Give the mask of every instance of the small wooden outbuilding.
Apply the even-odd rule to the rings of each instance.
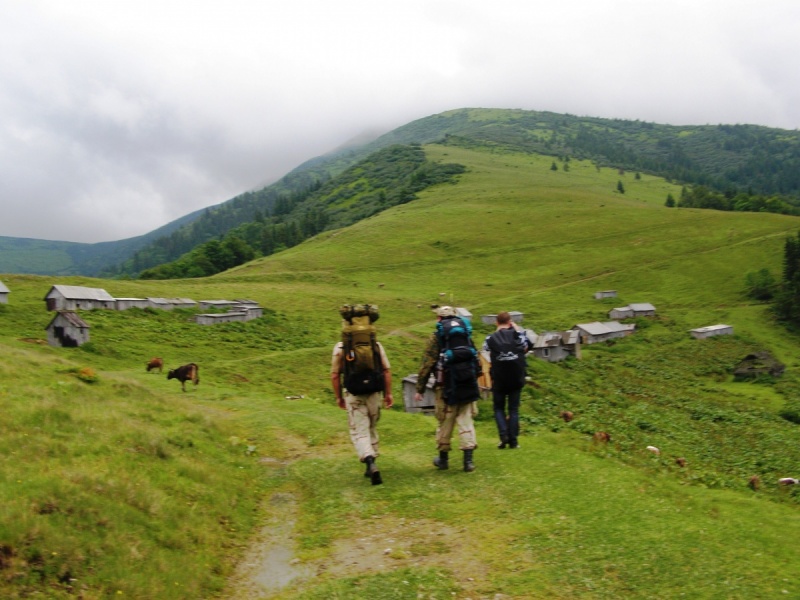
[[[594,293],[594,299],[600,299],[617,297],[617,290],[605,290],[603,291],[599,291]]]
[[[610,319],[622,319],[638,317],[655,316],[656,310],[652,304],[646,303],[634,303],[624,307],[615,308],[610,311],[608,315]]]
[[[90,326],[73,311],[63,311],[58,311],[56,315],[46,327],[48,344],[57,347],[77,347],[89,341],[89,332]]]
[[[615,321],[604,322],[606,323],[597,322],[577,324],[570,329],[577,331],[579,335],[579,341],[583,344],[589,344],[601,342],[630,335],[635,330],[635,324],[625,325]]]
[[[488,325],[492,325],[496,324],[496,314],[488,314],[484,315],[481,315],[481,322]],[[521,323],[524,317],[524,313],[517,311],[509,311],[510,316],[512,321],[516,323]]]
[[[415,400],[417,380],[418,382],[418,374],[412,374],[407,376],[403,380],[403,395],[405,411],[411,413],[421,413],[432,414],[435,409],[435,403],[434,380],[432,375],[426,385],[425,393],[421,401]]]
[[[719,335],[733,335],[733,327],[725,324],[718,324],[716,325],[702,327],[690,330],[691,336],[696,339],[703,339]]]
[[[10,291],[7,286],[0,282],[0,303],[7,304],[9,299],[9,295]]]
[[[568,331],[546,332],[534,337],[529,336],[529,338],[534,340],[533,354],[538,358],[550,362],[559,362],[571,356],[580,357],[580,335],[578,330],[566,330]]]
[[[142,309],[150,307],[149,299],[135,298],[116,298],[116,310],[126,310],[130,308],[140,308]]]
[[[456,315],[460,317],[468,319],[471,321],[473,317],[473,314],[467,309],[463,307],[455,307]]]
[[[199,305],[197,302],[191,299],[187,298],[168,298],[167,301],[175,308],[195,308]]]
[[[224,300],[200,300],[199,303],[199,308],[202,310],[206,310],[212,308],[223,310],[238,309],[240,304],[240,303],[236,301]]]
[[[54,285],[44,298],[48,311],[61,310],[73,311],[77,310],[114,309],[117,301],[103,289],[77,286]]]
[[[148,297],[147,300],[150,308],[164,310],[171,310],[175,307],[169,300],[165,298],[153,297]]]

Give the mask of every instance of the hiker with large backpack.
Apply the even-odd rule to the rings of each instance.
[[[434,459],[434,466],[441,470],[449,469],[449,455],[453,430],[457,429],[460,448],[463,452],[463,468],[467,473],[475,470],[473,453],[477,446],[476,435],[473,418],[477,413],[477,401],[480,396],[478,377],[481,373],[477,351],[472,340],[472,326],[468,319],[458,316],[453,307],[444,306],[436,308],[437,320],[436,330],[429,339],[418,374],[416,400],[421,401],[430,377],[434,375],[435,413],[438,424],[436,435],[438,457]]]
[[[534,347],[523,329],[513,322],[509,312],[501,312],[496,315],[496,331],[485,338],[482,350],[489,352],[494,414],[500,440],[498,448],[503,449],[507,447],[514,449],[519,447],[518,439],[519,433],[519,411],[521,391],[525,384],[527,371],[526,354]]]
[[[377,341],[374,323],[379,317],[378,307],[370,304],[346,304],[339,309],[342,317],[342,339],[334,346],[331,369],[331,380],[338,407],[347,410],[350,436],[360,461],[366,465],[364,476],[371,480],[372,485],[382,484],[382,477],[376,462],[379,452],[379,437],[377,431],[382,399],[384,407],[389,408],[393,405],[390,365],[382,345]]]

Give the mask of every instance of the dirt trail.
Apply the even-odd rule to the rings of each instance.
[[[302,562],[294,555],[299,536],[294,526],[301,510],[300,499],[290,492],[278,491],[268,498],[265,510],[268,520],[253,541],[231,580],[224,596],[228,600],[266,600],[292,585],[301,586],[311,579],[333,579],[378,573],[383,571],[409,567],[438,568],[451,572],[463,591],[458,597],[482,598],[478,591],[488,578],[488,568],[475,551],[482,546],[470,538],[468,531],[425,518],[402,518],[389,513],[355,522],[350,529],[355,535],[335,540],[326,556],[310,562]],[[287,435],[283,440],[287,452],[284,460],[263,457],[264,466],[282,468],[309,452],[304,440]]]

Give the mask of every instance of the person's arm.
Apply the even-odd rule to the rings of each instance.
[[[343,389],[341,381],[342,359],[342,355],[343,351],[338,343],[334,348],[331,365],[331,382],[337,404],[341,409],[347,409],[343,395]]]
[[[391,372],[388,368],[383,371],[384,387],[384,404],[385,408],[391,408],[393,405],[393,397],[391,385],[392,383]]]
[[[346,409],[346,404],[342,392],[341,377],[341,373],[335,372],[337,373],[331,373],[331,379],[332,385],[338,406],[343,409]]]
[[[439,359],[439,350],[438,343],[434,333],[429,340],[424,353],[422,363],[418,372],[415,399],[417,402],[421,401],[426,390],[428,380]]]

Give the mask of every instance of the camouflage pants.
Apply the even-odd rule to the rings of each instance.
[[[379,453],[378,447],[379,439],[376,427],[379,420],[382,401],[382,394],[378,392],[372,394],[355,396],[348,393],[344,394],[348,417],[350,438],[361,462],[368,456],[378,457]]]
[[[442,390],[437,388],[435,399],[435,414],[438,424],[436,435],[437,447],[439,451],[451,451],[451,440],[454,429],[458,431],[459,449],[464,450],[477,448],[476,434],[473,419],[478,413],[477,401],[471,403],[451,406],[446,404],[442,398]]]

